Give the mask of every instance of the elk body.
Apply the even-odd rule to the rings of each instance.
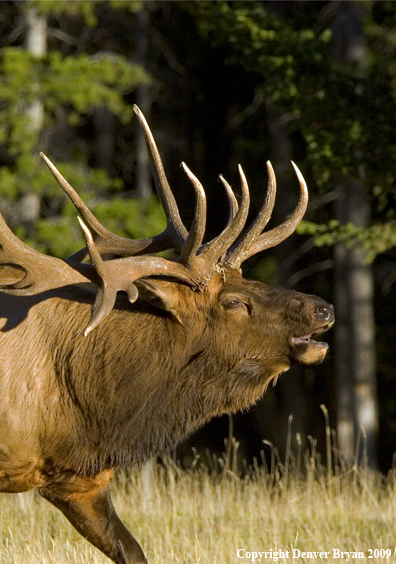
[[[213,416],[245,409],[260,398],[269,384],[296,362],[314,364],[323,361],[328,346],[310,338],[328,329],[334,322],[333,307],[320,298],[243,279],[240,264],[251,255],[279,243],[294,231],[306,209],[307,195],[304,179],[296,168],[301,190],[299,203],[290,218],[280,226],[263,233],[272,211],[275,195],[275,178],[270,164],[267,198],[258,217],[241,238],[249,207],[249,191],[241,168],[242,197],[240,207],[227,181],[221,179],[229,199],[230,218],[222,233],[208,244],[202,244],[205,229],[206,201],[202,187],[186,166],[182,165],[196,192],[196,214],[189,233],[184,227],[168,184],[156,145],[142,114],[135,108],[149,148],[156,186],[168,220],[166,232],[149,240],[126,240],[107,231],[88,210],[73,189],[44,155],[44,160],[81,215],[81,223],[88,246],[65,261],[40,254],[25,245],[11,233],[1,216],[0,258],[0,492],[21,492],[36,488],[43,497],[59,508],[83,536],[118,564],[145,563],[143,551],[118,518],[109,495],[109,483],[115,468],[142,463],[172,447]],[[178,261],[167,260],[152,254],[173,247],[179,254]],[[82,286],[88,282],[98,285],[97,295]],[[123,258],[105,259],[110,253]]]

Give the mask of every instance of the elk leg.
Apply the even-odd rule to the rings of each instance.
[[[143,551],[138,543],[129,532],[119,518],[111,501],[108,484],[98,486],[94,478],[92,489],[87,489],[88,480],[84,480],[85,487],[78,487],[80,483],[69,484],[68,486],[58,484],[39,490],[41,496],[48,500],[63,513],[80,534],[117,564],[147,564]]]

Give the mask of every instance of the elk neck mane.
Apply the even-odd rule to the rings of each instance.
[[[207,317],[207,304],[224,286],[222,274],[217,274],[202,293],[194,292],[186,286],[177,284],[178,294],[194,300],[196,314],[184,318],[184,325],[162,309],[142,298],[132,305],[121,297],[108,317],[88,337],[83,336],[82,328],[89,317],[92,303],[92,294],[83,289],[71,286],[36,296],[20,298],[7,297],[9,315],[3,327],[5,334],[15,323],[21,332],[25,326],[17,324],[25,316],[42,327],[29,337],[38,341],[31,344],[37,350],[48,351],[42,361],[48,365],[49,376],[43,384],[47,395],[54,395],[54,410],[47,415],[58,436],[64,434],[60,459],[63,465],[78,468],[81,473],[91,475],[108,468],[143,463],[152,456],[172,448],[192,431],[216,415],[250,405],[264,393],[262,373],[259,382],[254,378],[255,385],[249,386],[247,377],[243,387],[236,385],[240,378],[232,378],[232,361],[228,350],[224,360],[212,335],[205,330],[205,325],[212,322]],[[13,303],[17,299],[19,319],[15,319]],[[38,409],[41,399],[38,395],[36,405],[30,407]],[[61,318],[63,331],[56,330]],[[3,316],[7,317],[7,309],[3,308]],[[26,364],[33,361],[26,357]],[[224,384],[219,388],[220,378]]]

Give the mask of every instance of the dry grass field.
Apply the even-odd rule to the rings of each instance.
[[[213,475],[196,467],[194,471],[184,473],[170,462],[166,466],[152,465],[147,469],[133,471],[128,477],[120,476],[114,485],[113,499],[119,515],[141,544],[151,564],[232,564],[253,562],[341,562],[396,562],[396,471],[385,478],[378,474],[369,472],[365,466],[344,467],[332,450],[331,463],[322,465],[315,451],[315,444],[312,440],[310,451],[296,459],[290,454],[286,456],[286,464],[279,463],[274,449],[271,469],[253,468],[246,477],[240,478],[233,470],[232,456],[223,462],[221,475]],[[34,493],[13,495],[0,494],[0,564],[95,564],[110,562],[79,536],[60,513]]]

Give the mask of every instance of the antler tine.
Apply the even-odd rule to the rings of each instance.
[[[220,235],[211,241],[202,251],[200,255],[208,264],[216,262],[219,258],[223,256],[226,251],[239,235],[245,224],[248,215],[250,200],[248,185],[241,166],[238,166],[241,184],[242,196],[241,204],[232,220],[227,225]],[[229,192],[233,193],[231,188],[224,178],[220,176],[220,179],[228,194]]]
[[[96,277],[89,265],[81,265],[81,272],[73,268],[62,260],[45,255],[29,247],[13,234],[0,213],[0,289],[9,294],[19,296],[31,296],[48,290],[62,287],[71,284],[95,281]]]
[[[164,209],[167,221],[167,227],[166,232],[172,239],[177,249],[181,249],[188,235],[188,233],[181,220],[176,201],[173,195],[166,176],[161,158],[151,131],[143,114],[136,104],[133,107],[143,132],[151,159],[151,163],[152,173],[154,178],[158,196]]]
[[[78,212],[84,220],[85,224],[88,225],[92,234],[96,247],[100,253],[110,253],[122,255],[134,255],[145,252],[155,252],[171,248],[172,245],[163,234],[150,238],[138,240],[129,239],[116,235],[105,228],[96,218],[84,203],[78,194],[44,153],[39,153],[42,158],[58,183],[70,199]],[[88,252],[86,248],[74,254],[69,260],[76,261],[81,261],[87,256]]]
[[[199,281],[190,270],[183,265],[160,257],[151,256],[131,257],[104,261],[96,247],[93,237],[89,229],[80,218],[78,218],[86,239],[88,251],[95,270],[100,279],[96,299],[92,311],[92,315],[84,333],[85,337],[90,332],[110,313],[114,306],[118,291],[125,291],[132,304],[138,297],[138,290],[134,283],[140,278],[152,276],[164,276],[177,278],[193,286],[198,286]]]
[[[237,214],[239,208],[237,200],[233,191],[231,187],[222,175],[219,175],[219,179],[225,189],[229,204],[229,213],[228,224],[226,225],[229,225],[236,215],[236,212]]]
[[[206,224],[206,198],[204,190],[200,182],[183,162],[181,165],[184,171],[188,177],[194,188],[196,193],[196,204],[194,218],[191,228],[184,245],[183,245],[180,262],[192,268],[194,264],[196,265],[195,257],[198,250],[201,245],[204,236]]]
[[[116,300],[118,290],[123,290],[127,292],[129,300],[132,304],[138,298],[138,291],[132,280],[120,280],[120,270],[119,265],[114,265],[114,261],[107,262],[103,261],[98,250],[95,245],[92,235],[89,229],[78,216],[78,220],[85,236],[87,244],[87,248],[93,265],[101,280],[92,310],[91,318],[84,332],[85,337],[108,315],[113,308]]]
[[[240,259],[240,264],[245,260],[246,260],[249,249],[257,236],[263,231],[271,216],[275,202],[276,192],[276,178],[271,164],[268,160],[267,164],[268,176],[268,181],[267,194],[264,202],[259,214],[242,239],[227,255],[225,262],[230,265],[236,265]]]
[[[295,209],[291,215],[285,222],[266,233],[259,234],[257,223],[265,225],[259,230],[261,231],[267,223],[272,212],[275,196],[276,188],[275,177],[271,164],[267,163],[269,175],[269,185],[266,200],[262,209],[258,217],[246,235],[249,240],[249,244],[247,245],[244,237],[234,250],[227,254],[225,264],[238,269],[244,260],[261,251],[275,246],[282,242],[294,232],[305,213],[308,202],[308,190],[304,178],[296,165],[292,162],[294,168],[300,185],[300,196],[299,201]],[[256,237],[251,237],[252,229],[256,232]],[[259,219],[262,214],[262,220]]]

